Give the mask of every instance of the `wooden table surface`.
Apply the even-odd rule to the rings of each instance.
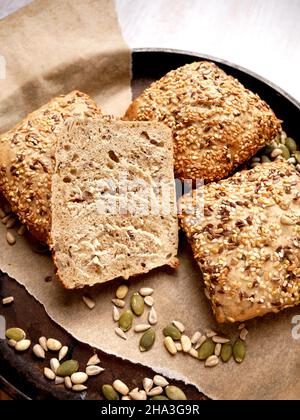
[[[148,0],[115,0],[120,22],[124,36],[130,47],[151,47],[174,48],[198,52],[216,56],[236,63],[252,70],[272,81],[300,101],[300,85],[299,81],[300,61],[300,0]],[[0,18],[29,3],[32,0],[0,0]],[[0,399],[6,399],[5,395],[0,390]]]

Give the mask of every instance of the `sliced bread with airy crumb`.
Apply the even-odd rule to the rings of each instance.
[[[178,227],[175,186],[173,170],[173,154],[171,131],[161,123],[143,123],[121,122],[104,123],[100,121],[85,123],[74,121],[60,137],[56,153],[56,170],[52,179],[52,225],[51,234],[53,254],[58,276],[66,288],[71,289],[103,283],[118,277],[128,278],[164,265],[177,267]]]

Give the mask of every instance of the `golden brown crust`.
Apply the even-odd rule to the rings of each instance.
[[[36,238],[47,243],[50,230],[51,216],[50,208],[51,178],[54,168],[55,145],[62,126],[70,118],[78,117],[90,119],[97,118],[103,115],[94,101],[88,96],[78,91],[74,91],[66,95],[55,98],[38,110],[29,115],[14,128],[0,137],[0,190],[11,205],[13,210]]]
[[[280,123],[268,105],[255,94],[245,88],[241,83],[218,68],[215,64],[208,62],[196,62],[170,72],[160,80],[154,83],[137,99],[130,106],[124,117],[125,120],[137,120],[144,121],[155,120],[163,122],[169,126],[173,131],[175,162],[175,174],[182,179],[203,179],[208,182],[219,180],[227,176],[238,166],[242,164],[273,139],[279,131]]]
[[[183,197],[181,203],[183,213],[180,217],[182,226],[186,233],[192,246],[195,258],[202,270],[206,288],[206,293],[211,303],[218,322],[233,322],[242,321],[271,312],[278,312],[285,308],[294,306],[300,303],[300,175],[293,166],[280,161],[260,165],[249,171],[241,171],[228,179],[205,186],[203,191],[197,190]],[[195,205],[200,203],[202,191],[203,195],[204,207],[199,206],[197,211]]]

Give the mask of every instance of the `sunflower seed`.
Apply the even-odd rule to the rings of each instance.
[[[118,322],[120,318],[120,313],[117,307],[114,304],[113,309],[113,320],[116,322]]]
[[[43,348],[38,344],[36,344],[33,348],[33,352],[37,358],[41,359],[45,359],[45,352]]]
[[[282,155],[282,153],[283,153],[281,149],[277,148],[276,148],[272,151],[271,156],[273,159],[277,158],[277,157]]]
[[[18,342],[12,339],[10,339],[9,341],[8,339],[8,344],[11,348],[15,348],[15,347],[17,343]]]
[[[99,363],[101,362],[97,354],[95,354],[88,360],[87,365],[88,366],[101,364]]]
[[[125,383],[120,380],[115,380],[112,385],[115,390],[120,394],[124,396],[129,394],[129,389]]]
[[[185,335],[182,335],[181,338],[181,342],[183,350],[183,352],[187,353],[191,350],[192,346],[191,341],[189,337]]]
[[[151,325],[147,324],[138,324],[140,325],[136,325],[134,328],[134,331],[138,333],[147,331],[148,330],[151,328]]]
[[[31,341],[26,339],[23,340],[19,341],[18,341],[15,347],[15,350],[19,352],[23,352],[27,350],[28,350],[31,345]]]
[[[46,367],[44,369],[44,376],[48,379],[52,381],[55,380],[56,375],[55,374],[52,370]]]
[[[226,338],[218,336],[213,336],[212,339],[214,343],[218,343],[223,344],[230,342],[230,340]]]
[[[241,330],[245,328],[247,326],[243,323],[239,325],[238,330]]]
[[[20,236],[24,236],[27,230],[26,226],[25,225],[21,225],[17,231],[17,234]]]
[[[116,328],[115,331],[116,335],[117,335],[121,338],[125,340],[127,340],[127,337],[123,330],[120,328]]]
[[[87,388],[87,387],[81,384],[76,384],[72,386],[72,391],[78,392],[82,392],[88,389]]]
[[[248,335],[248,330],[245,328],[241,330],[240,335],[241,336],[239,336],[242,341],[245,341]]]
[[[185,330],[185,326],[179,321],[173,320],[172,323],[182,334]]]
[[[148,322],[152,325],[156,325],[158,321],[157,316],[156,309],[155,311],[154,307],[151,307],[148,318]]]
[[[70,376],[78,371],[79,365],[79,363],[75,360],[70,360],[66,361],[59,366],[56,372],[57,375],[62,377],[66,377]]]
[[[214,354],[215,347],[215,343],[210,339],[208,339],[202,344],[198,351],[198,355],[200,360],[202,360],[202,361],[207,359]]]
[[[119,328],[124,332],[126,332],[131,329],[133,321],[134,316],[131,310],[125,310],[121,315],[119,321]]]
[[[155,375],[153,379],[153,382],[156,386],[165,387],[168,385],[169,385],[169,383],[163,376],[159,375]]]
[[[58,360],[59,359],[53,358],[50,361],[50,367],[52,371],[56,374],[59,367],[60,367],[60,364]]]
[[[121,400],[130,401],[131,400],[130,396],[126,395],[128,396],[122,396]]]
[[[205,331],[206,333],[207,338],[211,338],[218,335],[217,332],[214,331],[210,329],[209,329]]]
[[[147,393],[152,389],[153,385],[153,380],[149,378],[144,378],[143,381],[143,387],[146,393]]]
[[[7,215],[1,220],[4,225],[6,225],[6,224],[11,217],[12,215],[10,212],[9,214],[5,214]]]
[[[90,297],[86,295],[85,295],[81,297],[83,298],[82,299],[85,304],[90,310],[94,309],[96,304],[95,304],[94,300]]]
[[[179,388],[175,386],[167,386],[165,390],[167,397],[171,400],[187,400],[187,398],[183,391]]]
[[[154,291],[152,288],[146,287],[144,287],[139,290],[140,295],[144,297],[152,295]]]
[[[181,343],[182,342],[175,342],[175,346],[177,350],[177,352],[182,352],[183,350]]]
[[[200,331],[196,331],[192,337],[191,339],[191,343],[194,345],[197,344],[200,339],[201,339],[202,335]]]
[[[150,328],[144,333],[140,340],[139,347],[140,351],[143,352],[149,351],[153,346],[155,341],[156,335],[154,330]]]
[[[91,365],[89,366],[87,366],[86,370],[86,374],[89,376],[96,376],[103,372],[106,369],[99,367],[101,366]]]
[[[128,293],[129,289],[127,285],[123,284],[119,286],[116,292],[116,295],[117,299],[121,299],[121,300],[125,299]]]
[[[232,352],[233,352],[231,344],[227,343],[222,346],[221,354],[220,355],[223,362],[226,363],[230,360],[232,356]]]
[[[163,388],[161,386],[157,386],[153,388],[147,393],[148,397],[149,395],[150,397],[159,395],[163,393]]]
[[[12,217],[7,221],[6,226],[7,229],[11,229],[16,225],[17,221],[15,217]]]
[[[169,325],[163,329],[163,333],[165,337],[169,336],[175,341],[180,340],[182,335],[178,328],[177,328],[173,325],[169,324],[171,325]]]
[[[49,338],[47,341],[47,346],[48,350],[55,352],[57,352],[62,348],[62,344],[57,340],[52,338]]]
[[[214,367],[218,365],[219,363],[219,358],[217,356],[213,355],[208,358],[207,359],[205,363],[205,367]]]
[[[64,378],[65,384],[66,389],[72,389],[73,385],[70,377],[68,376]]]
[[[48,351],[47,342],[47,341],[46,337],[40,337],[39,339],[39,343],[40,345],[44,350],[46,352]]]
[[[150,307],[152,307],[154,304],[154,298],[151,296],[146,296],[144,299],[145,304]]]
[[[112,303],[119,308],[124,308],[125,306],[125,301],[120,299],[112,299]]]
[[[64,359],[67,355],[68,351],[69,350],[67,346],[63,346],[59,352],[58,359],[60,361]]]
[[[172,355],[176,355],[177,351],[177,349],[174,342],[172,338],[168,336],[169,337],[165,337],[164,342],[165,347],[170,354]]]
[[[198,350],[207,339],[208,338],[204,335],[203,335],[196,344],[195,347],[196,350]]]
[[[0,208],[0,218],[1,220],[6,217],[6,214],[2,208]]]
[[[196,349],[192,348],[191,348],[189,352],[189,354],[193,357],[197,359],[199,358],[198,355],[198,351]]]
[[[134,391],[136,390],[129,392],[129,396],[134,400],[147,400],[147,395],[145,391],[144,390],[138,391]]]
[[[136,316],[140,316],[144,313],[144,309],[145,305],[143,297],[138,293],[134,293],[131,298],[130,302],[131,308],[133,312]]]
[[[8,244],[13,246],[16,242],[16,238],[12,232],[8,231],[7,231],[6,235],[6,239],[8,243]]]
[[[88,379],[88,375],[84,372],[76,372],[71,375],[71,380],[74,385],[80,385],[85,383]]]
[[[233,355],[234,359],[237,363],[241,363],[243,362],[246,355],[246,346],[245,342],[239,339],[240,340],[237,340],[233,347]]]
[[[7,339],[11,339],[17,341],[17,342],[25,339],[26,338],[26,334],[22,329],[18,328],[11,328],[7,330],[6,331],[5,335]]]
[[[14,302],[14,297],[12,296],[8,296],[10,297],[7,297],[3,299],[2,300],[2,304],[4,305],[8,305]]]
[[[65,379],[61,377],[56,376],[55,379],[55,385],[60,385],[64,383],[65,381]]]
[[[222,348],[222,344],[221,343],[217,343],[215,349],[214,354],[219,357],[221,353]]]

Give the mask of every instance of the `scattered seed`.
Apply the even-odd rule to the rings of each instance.
[[[245,341],[248,335],[248,330],[245,328],[241,330],[239,338],[243,341]]]
[[[60,364],[58,360],[59,359],[53,358],[50,361],[50,367],[52,371],[56,374],[59,367],[60,367]]]
[[[47,346],[48,350],[55,352],[59,351],[62,347],[62,345],[58,340],[51,338],[50,337],[47,341]]]
[[[113,320],[116,322],[118,322],[120,318],[120,313],[117,307],[114,304],[113,309]]]
[[[121,400],[125,401],[123,400],[127,401],[130,401],[131,400],[130,396],[126,395],[128,396],[123,396],[122,395]]]
[[[198,350],[207,339],[208,338],[204,335],[203,335],[196,344],[195,347],[196,350]]]
[[[185,326],[179,321],[174,320],[173,322],[172,320],[172,323],[182,334],[185,330]]]
[[[170,354],[172,355],[176,355],[177,351],[177,349],[173,340],[170,336],[166,337],[165,336],[164,343],[165,347]]]
[[[88,389],[87,388],[87,387],[81,384],[76,384],[72,386],[72,391],[78,392],[82,392]]]
[[[163,333],[165,337],[170,337],[175,341],[180,340],[182,335],[178,328],[171,324],[169,325],[163,329]]]
[[[85,295],[81,297],[83,298],[82,299],[85,304],[90,310],[94,309],[96,304],[95,303],[89,296]]]
[[[1,220],[4,225],[6,225],[7,221],[11,218],[11,213],[7,214],[4,218],[1,219],[3,220]]]
[[[230,342],[230,340],[226,338],[218,336],[213,336],[212,339],[213,342],[216,343],[224,344]]]
[[[121,299],[121,300],[125,299],[128,293],[129,289],[127,285],[123,284],[119,286],[116,292],[116,295],[117,299]]]
[[[66,361],[59,366],[56,372],[57,375],[63,377],[67,377],[72,375],[78,371],[79,367],[79,363],[75,360],[70,360]]]
[[[116,335],[117,335],[121,338],[125,340],[127,340],[127,337],[123,330],[120,328],[116,328],[115,331]]]
[[[151,328],[144,333],[140,340],[139,347],[140,351],[143,352],[149,351],[153,346],[155,341],[156,336],[155,331]]]
[[[96,376],[103,372],[106,369],[99,367],[101,366],[91,365],[89,366],[87,366],[86,370],[86,374],[89,376]]]
[[[156,386],[165,387],[168,385],[169,385],[169,383],[163,376],[159,375],[155,375],[153,379],[153,382]]]
[[[177,342],[179,341],[175,342],[175,346],[177,350],[177,352],[182,352],[183,350],[181,343],[182,342]]]
[[[130,397],[134,400],[147,400],[147,395],[145,391],[144,390],[138,391],[134,391],[136,390],[132,391],[131,391],[129,395],[130,395]]]
[[[268,156],[264,155],[261,157],[261,162],[263,163],[267,163],[271,162],[271,160]]]
[[[298,164],[300,164],[300,151],[296,151],[294,154],[294,158],[295,157]]]
[[[195,348],[191,348],[189,352],[189,354],[193,357],[197,359],[199,358],[198,356],[198,352]]]
[[[115,390],[111,385],[106,384],[102,386],[102,392],[106,400],[112,401],[114,400],[118,400],[120,399],[118,394]]]
[[[120,299],[112,299],[112,303],[119,308],[124,308],[125,306],[125,301]]]
[[[221,343],[217,343],[215,349],[214,354],[219,357],[221,353],[222,348],[222,344]]]
[[[202,335],[200,331],[196,331],[192,337],[191,339],[191,343],[194,345],[197,344],[200,339],[201,339]]]
[[[146,393],[148,394],[148,393],[152,388],[153,387],[153,383],[154,383],[152,379],[148,378],[144,378],[143,383],[143,387]]]
[[[138,293],[134,293],[131,298],[130,302],[131,308],[133,312],[136,316],[140,316],[144,313],[144,309],[145,305],[143,297]]]
[[[8,305],[14,302],[14,297],[12,296],[8,296],[10,297],[7,297],[3,299],[2,300],[2,304],[4,305]]]
[[[207,359],[205,363],[205,367],[214,367],[218,365],[219,363],[219,358],[215,355],[213,355],[208,358]]]
[[[201,361],[202,359],[202,361],[207,359],[214,354],[215,347],[215,343],[210,339],[207,339],[201,346],[198,351],[198,356]]]
[[[6,239],[9,245],[13,246],[16,242],[16,237],[14,235],[11,231],[7,231],[6,235]]]
[[[60,350],[59,352],[58,359],[60,361],[64,359],[67,355],[69,348],[67,346],[63,346]]]
[[[85,383],[88,379],[88,375],[84,372],[76,372],[71,375],[71,380],[74,385],[80,385]]]
[[[24,351],[28,350],[31,345],[31,341],[26,339],[23,339],[25,340],[18,341],[15,347],[15,350],[19,352],[26,352]]]
[[[227,343],[222,346],[221,354],[220,355],[223,362],[226,363],[231,359],[233,351],[231,344]]]
[[[65,381],[65,379],[61,377],[56,376],[55,379],[55,385],[60,385],[64,383]]]
[[[2,208],[0,208],[0,218],[1,220],[6,217],[6,214]]]
[[[113,383],[113,388],[120,394],[124,396],[129,394],[129,389],[125,383],[120,380],[115,380]]]
[[[243,323],[239,325],[238,329],[239,331],[245,328],[247,326]]]
[[[134,328],[134,331],[138,333],[147,331],[148,330],[151,328],[151,325],[147,324],[138,324],[140,325],[136,325]]]
[[[36,357],[40,359],[45,359],[45,353],[44,349],[39,345],[41,344],[36,344],[33,348],[33,352]]]
[[[68,376],[64,378],[65,384],[66,389],[72,389],[73,385],[70,377]]]
[[[172,386],[167,386],[165,390],[167,397],[171,400],[187,400],[187,398],[183,391],[179,388],[171,385]]]
[[[39,343],[40,345],[44,350],[46,352],[48,351],[47,342],[47,341],[46,337],[40,337],[39,339]]]
[[[18,342],[12,339],[10,339],[9,341],[8,339],[8,344],[11,348],[15,348],[15,347],[17,343]]]
[[[218,335],[217,332],[216,332],[212,330],[208,329],[207,331],[206,329],[206,334],[207,338],[211,338]]]
[[[152,295],[154,291],[152,288],[151,288],[144,287],[140,289],[139,294],[144,297]]]
[[[27,230],[26,226],[25,225],[21,225],[17,231],[17,234],[20,236],[24,236]]]
[[[246,354],[246,346],[245,342],[239,339],[238,339],[234,345],[233,348],[233,355],[234,359],[237,363],[241,363],[244,361]]]
[[[48,379],[52,381],[55,380],[56,375],[55,374],[52,370],[46,367],[44,369],[44,376]]]
[[[18,342],[25,339],[26,338],[26,334],[22,329],[18,328],[11,328],[7,330],[6,331],[5,335],[7,339],[11,339],[16,341],[17,342]]]
[[[273,150],[271,154],[271,156],[273,159],[277,158],[277,157],[282,155],[282,153],[283,153],[281,149],[277,148]]]
[[[7,229],[11,229],[16,225],[17,221],[15,217],[12,217],[7,221],[6,226]]]
[[[152,325],[156,325],[158,321],[157,316],[156,309],[155,311],[154,307],[151,307],[148,318],[148,322]]]
[[[144,299],[145,304],[150,307],[152,307],[154,304],[154,298],[151,296],[146,296]]]
[[[126,332],[131,329],[133,321],[134,316],[131,310],[125,310],[121,315],[119,321],[119,329],[120,327],[123,332]]]
[[[293,153],[297,151],[297,144],[294,139],[293,139],[289,137],[287,139],[286,137],[285,144],[288,149],[289,149],[290,153]]]
[[[181,338],[181,342],[183,350],[183,352],[187,353],[191,350],[192,346],[191,341],[189,337],[185,335],[182,335]]]
[[[150,396],[150,397],[159,395],[163,393],[163,388],[161,386],[157,386],[153,388],[148,392],[148,394],[146,395]]]
[[[281,147],[280,148],[282,151],[282,155],[284,158],[284,159],[288,160],[290,157],[290,152],[288,148],[283,144],[279,146]]]
[[[101,364],[99,363],[101,362],[97,354],[95,354],[88,360],[87,365],[88,366]]]

